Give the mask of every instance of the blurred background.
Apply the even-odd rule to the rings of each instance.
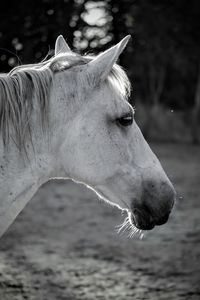
[[[155,140],[174,141],[186,141],[199,144],[200,111],[200,5],[198,0],[173,0],[165,1],[154,0],[150,1],[140,0],[110,0],[98,1],[76,0],[29,0],[11,1],[1,1],[0,22],[0,72],[7,72],[16,65],[23,63],[33,63],[41,61],[48,53],[53,54],[54,45],[56,37],[61,33],[66,38],[70,46],[78,52],[85,53],[91,52],[97,53],[120,41],[126,34],[132,34],[132,39],[126,50],[120,58],[120,62],[127,71],[133,85],[133,92],[130,100],[137,110],[136,115],[145,135]]]
[[[119,62],[126,70],[133,86],[132,95],[130,101],[136,109],[136,118],[144,134],[166,170],[178,193],[176,206],[168,223],[151,231],[141,240],[138,235],[132,239],[127,238],[127,233],[117,235],[115,226],[124,222],[119,210],[98,201],[97,196],[85,188],[70,181],[53,181],[43,185],[0,241],[0,300],[80,300],[112,299],[119,300],[199,300],[200,258],[200,183],[200,116],[200,0],[111,0],[97,1],[75,0],[1,0],[0,15],[0,72],[9,72],[15,65],[40,62],[47,55],[52,56],[57,35],[63,34],[72,49],[79,53],[98,53],[118,42],[127,34],[131,34],[132,38],[121,57]]]

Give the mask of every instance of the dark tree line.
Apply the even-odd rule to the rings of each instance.
[[[151,111],[160,105],[173,109],[191,112],[193,141],[197,143],[200,114],[200,5],[199,0],[115,0],[94,1],[80,0],[33,0],[7,1],[1,1],[0,20],[0,72],[6,72],[21,61],[25,63],[36,62],[42,60],[53,46],[57,35],[62,34],[66,37],[69,44],[74,45],[77,51],[86,52],[91,51],[98,52],[117,42],[127,34],[132,34],[132,39],[120,61],[127,70],[134,87],[134,100],[144,103],[149,109],[149,116],[151,120]]]

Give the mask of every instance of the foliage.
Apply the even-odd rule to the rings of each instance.
[[[178,110],[194,110],[194,129],[196,133],[197,118],[200,114],[200,93],[199,82],[200,62],[199,58],[200,48],[200,5],[199,0],[149,0],[104,0],[100,1],[80,0],[22,0],[18,1],[4,0],[1,2],[0,21],[0,71],[5,72],[19,63],[29,63],[42,60],[53,47],[56,37],[62,33],[70,45],[75,47],[77,51],[85,52],[92,51],[96,53],[119,41],[123,37],[128,34],[132,34],[132,39],[127,48],[120,58],[120,62],[127,70],[130,78],[133,83],[133,99],[150,107],[159,105]]]

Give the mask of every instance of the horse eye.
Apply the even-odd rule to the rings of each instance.
[[[123,125],[123,127],[132,125],[133,121],[133,115],[131,114],[126,114],[128,115],[124,115],[123,117],[117,119],[117,121],[122,127]]]

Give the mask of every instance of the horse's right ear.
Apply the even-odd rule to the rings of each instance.
[[[113,66],[116,62],[119,56],[122,52],[126,46],[131,36],[129,35],[124,38],[117,44],[99,55],[90,62],[87,65],[87,71],[89,75],[93,78],[93,82],[97,84],[100,80],[104,80],[108,75],[111,71]]]
[[[58,54],[63,53],[67,53],[72,52],[65,40],[62,35],[59,35],[56,40],[55,47],[55,57]]]

